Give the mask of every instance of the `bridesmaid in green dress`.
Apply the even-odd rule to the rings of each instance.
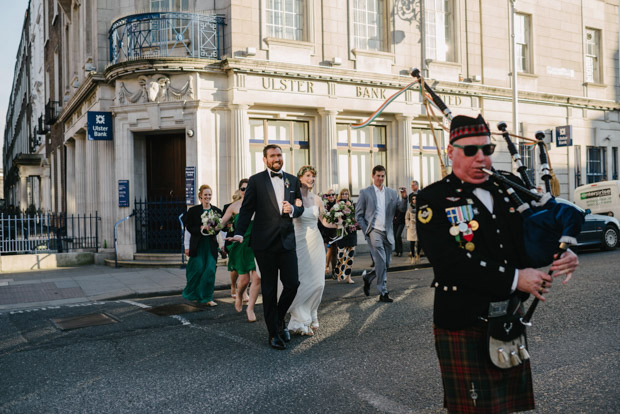
[[[254,258],[254,253],[249,245],[253,222],[251,222],[244,236],[244,240],[242,243],[234,242],[228,248],[229,253],[228,270],[231,271],[236,270],[239,275],[237,282],[237,295],[235,299],[235,310],[240,313],[243,308],[243,296],[251,280],[248,304],[246,310],[247,317],[249,322],[256,322],[256,317],[254,312],[254,308],[260,289],[260,279],[256,270],[256,264]],[[238,213],[243,201],[243,197],[248,184],[246,180],[240,187],[242,198],[231,204],[227,209],[222,220],[222,225],[225,225],[228,221],[232,219],[236,228]]]
[[[191,207],[184,217],[184,224],[190,235],[189,260],[186,269],[186,275],[187,283],[182,295],[188,300],[194,301],[211,306],[216,306],[217,304],[213,299],[218,249],[217,236],[217,232],[212,235],[206,235],[202,233],[204,227],[202,224],[201,215],[206,211],[212,210],[216,213],[221,216],[222,214],[221,210],[211,204],[212,190],[208,185],[202,185],[199,190],[199,197],[201,204]]]

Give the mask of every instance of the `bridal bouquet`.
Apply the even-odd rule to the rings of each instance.
[[[359,229],[358,225],[355,218],[355,207],[349,201],[339,201],[332,206],[332,208],[324,213],[325,220],[329,223],[338,225],[337,232],[337,237],[331,241],[332,243],[343,238],[345,236],[354,232]]]
[[[221,228],[221,216],[214,211],[215,210],[210,209],[202,213],[201,218],[202,224],[205,228],[201,230],[201,233],[206,236],[215,235]]]

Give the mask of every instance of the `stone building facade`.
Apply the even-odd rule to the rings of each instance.
[[[550,161],[560,182],[563,197],[570,199],[576,185],[603,179],[617,179],[620,124],[618,40],[619,0],[514,1],[515,54],[511,48],[512,1],[346,0],[295,0],[284,2],[268,0],[109,0],[105,2],[58,0],[62,25],[58,37],[59,59],[52,62],[46,45],[46,67],[62,67],[58,75],[45,81],[48,95],[58,88],[61,105],[57,121],[52,125],[47,154],[51,175],[52,208],[81,213],[97,211],[102,217],[101,243],[113,240],[114,223],[135,211],[137,200],[165,196],[170,199],[185,200],[188,167],[195,172],[194,190],[206,183],[214,188],[214,204],[221,206],[230,200],[239,180],[263,169],[261,150],[266,143],[280,143],[285,153],[285,168],[294,173],[301,165],[312,164],[318,169],[317,190],[349,188],[355,196],[370,183],[370,169],[379,162],[387,167],[387,182],[390,187],[406,186],[414,178],[424,186],[441,178],[440,161],[446,162],[444,137],[433,140],[430,127],[439,131],[439,124],[426,113],[418,90],[412,88],[398,98],[366,129],[354,129],[350,126],[369,117],[389,96],[411,82],[410,67],[418,67],[455,114],[482,114],[492,126],[507,120],[509,129],[532,138],[537,130],[551,130]],[[113,120],[113,140],[88,140],[88,112],[109,112]],[[129,258],[138,248],[137,227],[127,223],[118,226],[119,256]],[[506,147],[499,139],[494,162],[501,169],[513,169]],[[522,156],[538,183],[536,150],[521,145]],[[517,69],[518,113],[513,118],[512,55]],[[556,133],[572,132],[570,146],[558,141]]]

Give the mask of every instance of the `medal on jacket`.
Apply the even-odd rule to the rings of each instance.
[[[473,207],[470,205],[463,205],[452,207],[445,209],[446,215],[452,225],[449,230],[450,235],[454,237],[457,242],[463,247],[462,243],[465,241],[466,243],[464,247],[469,251],[473,251],[475,247],[472,241],[474,234],[472,233],[479,228],[479,223],[473,219],[474,215]]]

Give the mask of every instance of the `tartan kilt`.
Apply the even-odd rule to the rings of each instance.
[[[530,363],[529,359],[519,366],[509,369],[500,369],[493,365],[488,354],[487,335],[487,327],[473,327],[461,330],[452,330],[442,329],[434,326],[435,347],[439,360],[444,390],[444,407],[451,413],[493,414],[498,413],[507,413],[534,409],[534,399]]]

